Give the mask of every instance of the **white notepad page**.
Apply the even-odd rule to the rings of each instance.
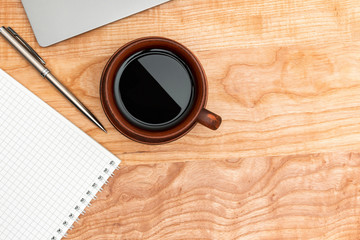
[[[42,240],[61,239],[74,222],[120,163],[121,161],[44,102],[3,71],[0,68],[0,240]]]

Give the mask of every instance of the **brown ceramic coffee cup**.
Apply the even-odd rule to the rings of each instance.
[[[191,51],[176,41],[160,37],[147,37],[135,40],[123,46],[110,58],[103,71],[100,84],[100,94],[102,106],[108,119],[117,130],[127,137],[135,141],[148,144],[160,144],[173,141],[183,136],[187,133],[198,123],[199,123],[213,130],[218,129],[221,123],[221,117],[205,109],[207,98],[207,82],[205,73],[198,59],[193,55]],[[177,55],[188,67],[193,77],[195,91],[193,103],[186,116],[177,124],[169,129],[156,131],[149,130],[138,127],[130,122],[119,109],[115,97],[114,86],[116,75],[125,61],[137,52],[147,49],[161,49],[169,51]]]

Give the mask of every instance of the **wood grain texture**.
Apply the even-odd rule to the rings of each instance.
[[[203,161],[183,163],[161,163],[150,165],[126,166],[116,172],[115,176],[99,195],[85,214],[70,232],[68,239],[74,240],[125,239],[270,239],[360,239],[360,154],[322,154],[259,158],[233,159],[226,161]]]
[[[49,67],[95,114],[110,132],[106,136],[79,113],[4,41],[0,38],[0,66],[54,108],[123,160],[124,165],[141,164],[134,166],[123,166],[70,233],[69,239],[77,240],[136,239],[360,239],[360,154],[309,154],[316,152],[360,151],[360,3],[356,0],[289,0],[256,1],[251,0],[216,1],[212,0],[176,0],[47,48],[40,48],[35,40],[20,0],[0,0],[0,24],[10,25],[26,39],[47,62]],[[173,143],[160,146],[148,146],[130,141],[114,130],[103,113],[99,99],[99,83],[102,70],[109,57],[122,45],[136,38],[146,36],[161,36],[171,38],[185,45],[199,57],[208,76],[209,90],[208,109],[222,116],[224,122],[217,132],[198,125],[185,137]],[[281,157],[267,157],[271,155],[284,155]]]
[[[0,23],[10,25],[22,35],[46,60],[50,69],[92,110],[110,132],[106,136],[79,113],[6,43],[0,38],[0,67],[6,71],[78,126],[128,164],[171,161],[210,160],[222,160],[237,157],[254,157],[334,151],[356,151],[360,148],[360,6],[357,0],[263,1],[244,0],[224,1],[194,0],[176,0],[47,48],[40,48],[37,44],[19,0],[1,0]],[[161,146],[148,146],[133,142],[116,132],[105,117],[99,101],[99,81],[102,70],[109,57],[122,45],[136,38],[150,35],[164,36],[178,41],[191,49],[200,59],[208,76],[209,88],[208,109],[222,116],[223,123],[219,130],[214,132],[199,125],[185,137],[173,143]]]

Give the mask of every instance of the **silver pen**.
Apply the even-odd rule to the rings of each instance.
[[[76,107],[88,118],[102,130],[106,133],[106,129],[102,125],[96,118],[77,98],[63,85],[55,78],[45,66],[45,62],[26,42],[11,28],[2,26],[0,29],[0,34],[30,63],[39,71],[42,77],[47,79],[51,83]]]

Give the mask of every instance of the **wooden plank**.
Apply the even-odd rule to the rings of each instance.
[[[244,157],[297,154],[333,151],[355,151],[360,149],[360,60],[360,6],[356,0],[266,1],[238,0],[234,1],[176,0],[66,41],[48,48],[41,48],[37,45],[24,11],[19,0],[1,0],[0,23],[10,25],[35,47],[47,62],[49,67],[97,116],[110,132],[106,136],[80,114],[4,41],[0,39],[0,66],[36,94],[123,160],[125,164],[173,161],[220,160]],[[114,130],[103,113],[99,99],[99,81],[103,67],[114,51],[127,42],[136,38],[151,35],[158,35],[174,39],[186,45],[199,57],[208,75],[209,89],[208,108],[223,117],[223,124],[216,133],[199,125],[185,137],[173,143],[160,146],[146,146],[129,140]]]
[[[160,163],[151,165],[125,166],[116,172],[115,176],[99,195],[85,214],[70,232],[68,240],[89,239],[223,239],[360,239],[360,155],[335,153],[278,157],[235,159],[224,161],[206,161],[182,163]]]
[[[202,0],[176,0],[47,48],[40,48],[36,42],[20,0],[1,0],[0,24],[13,26],[40,54],[54,73],[93,111],[109,130],[109,134],[105,135],[90,123],[41,78],[4,40],[0,40],[0,67],[6,71],[95,139],[121,158],[125,164],[142,164],[134,166],[123,166],[70,233],[70,239],[183,239],[188,238],[225,239],[311,239],[358,239],[360,235],[359,183],[360,156],[356,154],[308,154],[315,152],[359,151],[360,147],[360,6],[356,0],[262,1],[244,0],[224,1]],[[187,136],[173,143],[160,146],[148,146],[132,142],[115,131],[105,117],[99,101],[99,78],[107,60],[120,46],[136,38],[151,35],[169,37],[186,45],[199,57],[208,75],[209,87],[208,108],[224,118],[223,126],[215,133],[199,125]],[[285,155],[282,157],[266,157],[270,155]],[[171,161],[180,163],[164,163]]]

